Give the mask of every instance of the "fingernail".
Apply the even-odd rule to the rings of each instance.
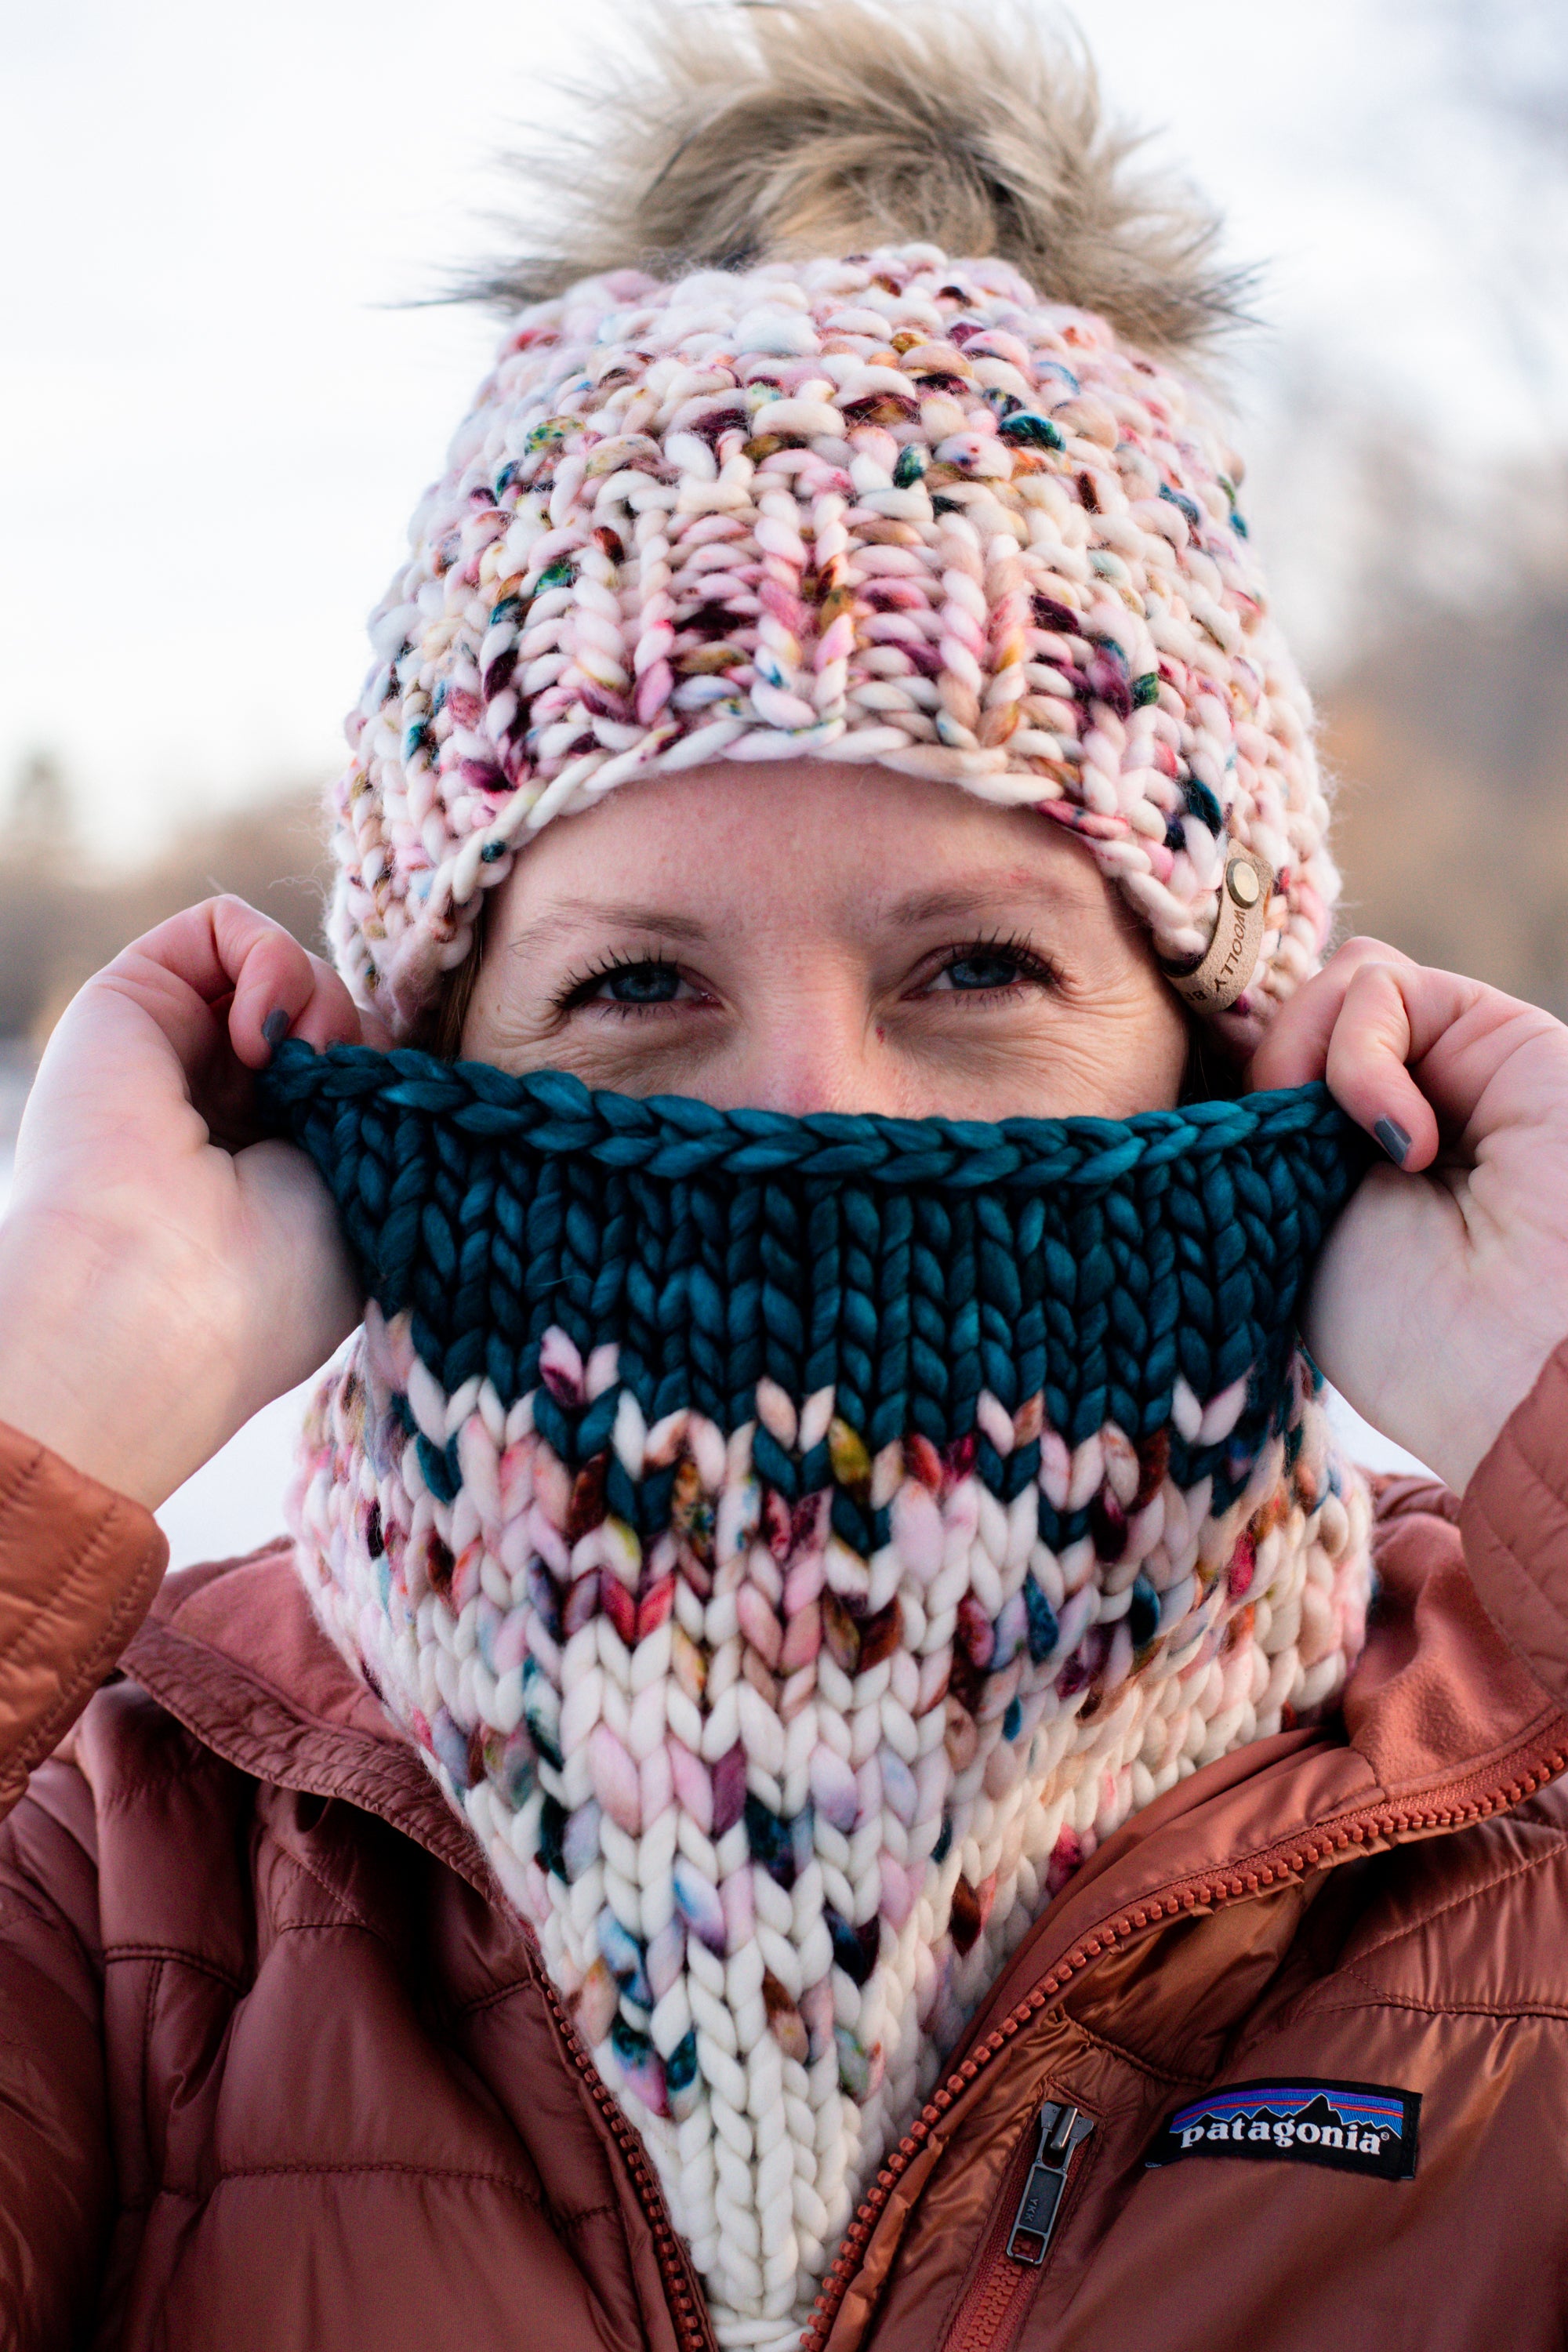
[[[1373,1133],[1394,1164],[1403,1167],[1411,1147],[1412,1138],[1403,1127],[1389,1116],[1384,1115],[1375,1121]]]
[[[274,1052],[287,1035],[290,1025],[289,1014],[281,1008],[273,1008],[261,1023],[261,1033],[268,1046]]]

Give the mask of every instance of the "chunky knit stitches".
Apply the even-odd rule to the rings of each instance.
[[[1229,844],[1251,848],[1273,876],[1260,962],[1246,993],[1215,1018],[1244,1044],[1318,962],[1337,894],[1303,689],[1273,624],[1235,499],[1237,469],[1183,377],[1119,343],[1102,320],[1040,299],[1009,266],[908,244],[858,257],[701,271],[669,286],[626,270],[521,311],[411,528],[412,553],[372,620],[376,660],[348,731],[354,757],[338,789],[332,942],[352,984],[405,1034],[439,981],[468,951],[482,896],[539,826],[631,781],[703,762],[808,755],[949,779],[992,801],[1035,807],[1075,831],[1177,966],[1197,964],[1215,933]]]
[[[1299,1283],[1368,1147],[1321,1087],[1109,1120],[963,1121],[719,1110],[691,1100],[595,1094],[557,1071],[514,1076],[477,1063],[449,1066],[420,1053],[336,1048],[321,1058],[290,1043],[266,1082],[270,1097],[328,1175],[372,1293],[387,1315],[409,1307],[417,1356],[448,1392],[486,1378],[504,1405],[537,1389],[548,1331],[563,1329],[584,1359],[609,1327],[618,1337],[618,1383],[647,1422],[689,1407],[732,1429],[752,1419],[758,1380],[801,1398],[830,1389],[872,1450],[914,1428],[936,1445],[973,1442],[988,1482],[1008,1498],[1035,1475],[1039,1448],[1031,1443],[1004,1470],[986,1422],[1038,1396],[1052,1428],[1076,1444],[1110,1418],[1136,1442],[1173,1422],[1179,1482],[1228,1476],[1231,1452],[1251,1454],[1276,1405]],[[579,1420],[541,1398],[534,1420],[564,1459],[590,1459],[611,1440],[616,1402],[608,1392]],[[1203,1442],[1188,1399],[1226,1391],[1260,1371],[1226,1446]],[[829,1476],[826,1436],[798,1473],[770,1454],[768,1475],[792,1496]],[[434,1489],[457,1486],[459,1466],[428,1457],[424,1470]],[[870,1524],[853,1524],[849,1540],[878,1540]]]
[[[590,1094],[569,1077],[288,1045],[265,1084],[275,1115],[328,1175],[373,1297],[364,1335],[317,1398],[294,1501],[302,1571],[326,1629],[419,1748],[526,1918],[607,2081],[645,2137],[726,2345],[783,2347],[795,2335],[870,2173],[909,2123],[1005,1960],[1052,1894],[1097,1843],[1184,1772],[1334,1698],[1363,1639],[1368,1580],[1364,1490],[1335,1463],[1292,1317],[1312,1252],[1365,1159],[1365,1144],[1319,1088],[1110,1121],[953,1122],[773,1115]]]

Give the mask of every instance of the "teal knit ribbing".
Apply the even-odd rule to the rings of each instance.
[[[970,1121],[721,1110],[686,1099],[595,1094],[558,1071],[511,1076],[484,1065],[286,1043],[261,1085],[269,1117],[310,1152],[331,1185],[367,1288],[388,1316],[410,1307],[419,1354],[449,1393],[479,1372],[504,1402],[538,1387],[538,1423],[567,1462],[587,1461],[606,1447],[616,1392],[575,1409],[540,1385],[540,1342],[553,1324],[586,1351],[614,1332],[625,1385],[649,1421],[690,1405],[728,1429],[752,1419],[759,1376],[798,1397],[835,1385],[841,1412],[873,1449],[909,1428],[941,1446],[973,1445],[984,1483],[1008,1498],[1035,1475],[1036,1447],[996,1457],[975,1424],[982,1391],[1008,1409],[1043,1390],[1048,1423],[1075,1444],[1110,1419],[1137,1441],[1167,1423],[1178,1375],[1203,1399],[1252,1370],[1253,1394],[1234,1432],[1218,1446],[1177,1448],[1172,1465],[1181,1484],[1212,1474],[1222,1495],[1267,1433],[1303,1281],[1325,1231],[1366,1164],[1371,1147],[1320,1086],[1146,1113],[1131,1119]],[[762,1468],[788,1495],[825,1482],[826,1461],[776,1459],[763,1431]],[[422,1439],[436,1492],[458,1480]]]

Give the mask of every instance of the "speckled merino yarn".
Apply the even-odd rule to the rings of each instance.
[[[1303,688],[1272,619],[1236,500],[1237,470],[1188,378],[1122,344],[1096,315],[1039,299],[1012,266],[906,243],[848,259],[779,260],[663,283],[628,269],[585,281],[518,313],[412,529],[410,555],[373,619],[375,662],[349,729],[353,759],[336,789],[334,948],[352,985],[404,1035],[469,943],[483,896],[539,827],[634,781],[706,762],[812,756],[948,780],[997,803],[1033,807],[1073,830],[1146,923],[1163,957],[1191,968],[1215,935],[1227,844],[1252,848],[1275,874],[1260,962],[1244,996],[1215,1020],[1244,1047],[1319,961],[1338,890]]]
[[[323,1169],[373,1299],[363,1333],[314,1400],[291,1506],[306,1584],[327,1633],[416,1746],[527,1922],[594,2063],[642,2135],[726,2347],[790,2344],[874,2171],[942,2081],[970,2019],[1051,1895],[1118,1825],[1194,1769],[1335,1701],[1363,1642],[1369,1588],[1367,1493],[1333,1454],[1314,1372],[1294,1345],[1295,1304],[1317,1245],[1369,1150],[1319,1087],[1109,1121],[975,1123],[766,1114],[590,1094],[572,1077],[286,1045],[268,1082],[276,1118]]]

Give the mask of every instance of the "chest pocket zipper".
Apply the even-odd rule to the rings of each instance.
[[[1047,2101],[1038,2116],[1037,2147],[1016,2207],[1006,2210],[990,2231],[973,2282],[964,2298],[943,2352],[1005,2352],[1052,2242],[1076,2150],[1092,2135],[1094,2124],[1071,2105]]]
[[[1074,2106],[1047,2102],[1042,2109],[1038,2125],[1038,2147],[1006,2243],[1006,2259],[1036,2269],[1043,2263],[1052,2238],[1074,2150],[1092,2134],[1093,2125]]]

